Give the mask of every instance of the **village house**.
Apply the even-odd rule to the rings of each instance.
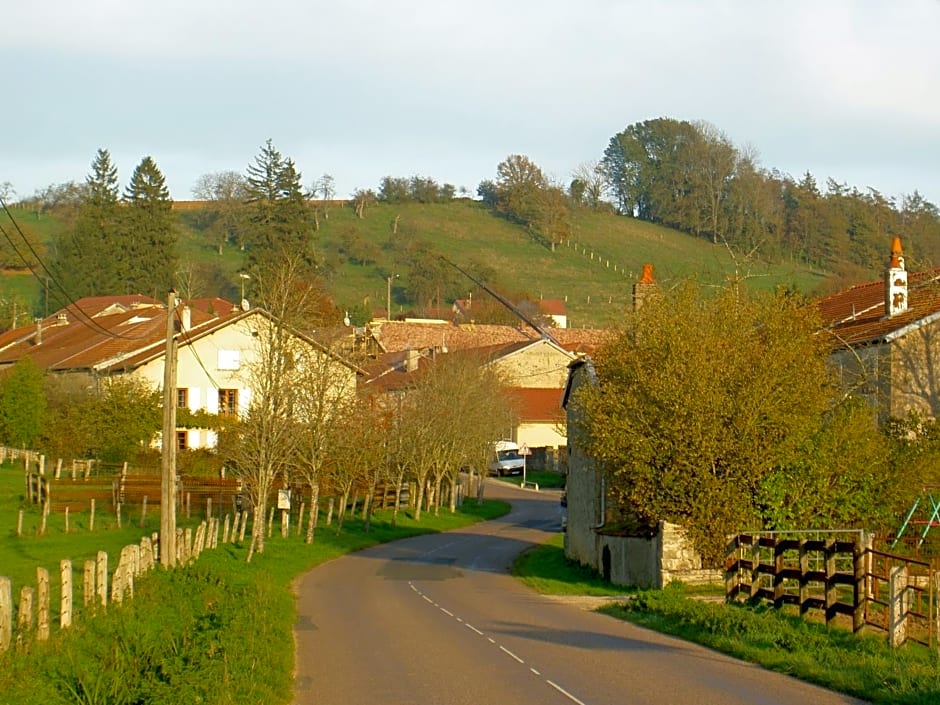
[[[407,386],[408,375],[417,371],[423,359],[430,359],[438,355],[472,350],[496,368],[510,384],[507,390],[514,412],[506,421],[505,439],[527,445],[534,453],[533,466],[545,465],[557,470],[567,448],[564,415],[560,404],[567,376],[567,365],[581,355],[594,349],[611,335],[608,331],[579,329],[552,329],[548,335],[528,327],[440,322],[392,321],[371,326],[369,330],[376,351],[375,362],[365,365],[371,372],[362,379],[362,386],[375,390],[401,389]]]
[[[940,269],[911,273],[907,272],[900,238],[894,237],[882,279],[853,287],[820,300],[817,309],[823,322],[823,335],[829,337],[833,352],[831,358],[846,388],[869,399],[879,410],[882,420],[915,412],[926,418],[940,418]]]
[[[85,297],[29,327],[13,329],[0,335],[0,369],[14,364],[25,356],[49,373],[69,377],[85,388],[94,389],[105,379],[126,376],[143,381],[157,389],[163,388],[167,330],[167,306],[147,297],[137,296]],[[185,303],[178,305],[174,327],[178,351],[176,384],[178,408],[232,416],[243,415],[250,405],[253,386],[250,371],[259,354],[259,330],[274,323],[270,315],[261,309],[244,310],[220,299],[197,301],[197,308]],[[304,334],[294,331],[289,334],[304,349],[325,360],[353,395],[360,370]],[[216,447],[216,431],[206,428],[178,428],[176,440],[178,449]]]

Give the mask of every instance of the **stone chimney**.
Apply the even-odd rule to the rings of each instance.
[[[418,363],[420,356],[420,352],[416,349],[410,348],[406,350],[405,365],[405,371],[410,373],[415,372],[418,368]]]
[[[644,264],[642,268],[641,278],[633,285],[633,305],[634,311],[638,311],[643,304],[656,288],[656,283],[653,277],[653,264]]]
[[[885,277],[885,311],[888,318],[907,312],[908,307],[908,280],[900,238],[896,236],[892,240],[891,252]]]

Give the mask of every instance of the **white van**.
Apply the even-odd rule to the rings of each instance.
[[[502,440],[493,444],[493,452],[491,461],[488,466],[489,474],[499,476],[507,475],[522,474],[525,462],[525,458],[521,455],[519,446],[515,442],[507,440]]]

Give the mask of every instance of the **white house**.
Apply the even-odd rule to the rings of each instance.
[[[23,357],[29,357],[41,368],[53,374],[72,375],[92,387],[105,378],[128,375],[162,389],[164,379],[167,327],[167,307],[145,297],[93,297],[80,300],[33,326],[11,330],[0,335],[0,368],[11,365]],[[247,410],[252,395],[251,366],[258,360],[260,334],[274,322],[271,316],[260,308],[244,311],[231,305],[214,307],[216,314],[182,305],[177,308],[174,337],[177,345],[177,371],[176,380],[178,408],[224,415],[240,415]],[[357,376],[361,371],[304,334],[292,330],[293,339],[311,354],[326,362],[331,374],[335,372],[339,384],[355,394]],[[215,431],[203,428],[179,428],[176,441],[179,449],[214,447],[217,440]]]

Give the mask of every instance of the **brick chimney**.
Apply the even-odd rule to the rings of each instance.
[[[649,296],[655,291],[656,283],[653,277],[653,264],[644,264],[642,268],[641,278],[633,285],[633,305],[634,311],[638,310]]]
[[[885,311],[888,318],[907,312],[908,307],[908,280],[900,238],[896,236],[892,240],[891,251],[885,278]]]

